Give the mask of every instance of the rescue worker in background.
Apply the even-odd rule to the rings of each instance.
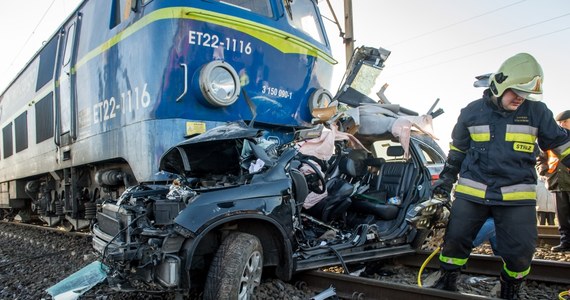
[[[555,225],[555,212],[556,208],[555,201],[555,193],[549,191],[547,187],[546,180],[547,180],[545,176],[538,176],[537,187],[537,216],[539,225]]]
[[[559,225],[560,239],[560,244],[550,249],[554,252],[570,251],[570,172],[567,166],[561,164],[559,159],[552,150],[541,153],[538,159],[537,169],[539,174],[547,177],[547,186],[549,190],[555,192],[556,204],[556,213]],[[556,119],[561,127],[570,130],[570,109],[557,114]]]
[[[449,195],[456,180],[455,195],[440,257],[441,275],[432,287],[452,291],[458,290],[456,282],[462,266],[466,264],[473,246],[473,241],[481,227],[490,216],[494,219],[497,239],[497,249],[504,262],[500,275],[500,297],[504,299],[518,299],[522,282],[529,273],[532,258],[536,248],[537,233],[536,202],[536,191],[537,175],[535,167],[538,150],[535,141],[541,149],[552,149],[563,165],[570,166],[570,134],[555,123],[552,113],[540,99],[542,95],[543,70],[534,57],[526,53],[519,53],[505,60],[496,73],[491,75],[489,88],[485,90],[481,99],[472,102],[462,109],[452,133],[452,140],[447,160],[439,180],[434,183],[434,194]]]

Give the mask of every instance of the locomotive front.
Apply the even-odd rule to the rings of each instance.
[[[168,63],[164,66],[169,77],[162,82],[157,100],[161,103],[156,109],[156,119],[179,118],[189,120],[186,135],[198,134],[218,125],[208,122],[253,121],[261,126],[274,126],[289,127],[310,126],[312,117],[310,107],[328,104],[310,100],[312,94],[319,90],[328,89],[331,82],[332,67],[336,63],[333,59],[317,5],[314,1],[236,1],[197,1],[194,7],[179,7],[159,8],[170,13],[182,16],[173,29],[165,30],[164,24],[153,27],[159,37],[163,31],[172,33],[173,46],[168,51]]]

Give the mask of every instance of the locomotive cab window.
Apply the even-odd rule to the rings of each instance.
[[[113,6],[111,10],[111,17],[110,28],[113,28],[122,22],[128,19],[130,15],[132,6],[134,3],[135,5],[137,0],[113,0]]]
[[[324,33],[319,19],[319,15],[313,2],[314,1],[302,1],[284,0],[284,2],[290,24],[294,27],[302,31],[310,36],[319,43],[325,44],[325,33]]]
[[[273,16],[269,0],[216,0],[214,1],[233,6],[252,12],[262,15],[266,16],[271,17]]]
[[[75,31],[75,24],[73,24],[69,27],[67,35],[66,36],[66,41],[64,53],[63,66],[67,66],[70,63],[72,55],[72,50],[73,42]]]

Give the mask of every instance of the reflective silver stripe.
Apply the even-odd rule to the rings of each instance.
[[[466,185],[467,186],[481,190],[485,190],[487,189],[487,185],[484,184],[467,178],[459,178],[458,180],[458,184]]]
[[[568,142],[564,144],[553,149],[552,149],[553,151],[559,158],[561,160],[570,155],[570,142]]]
[[[506,141],[521,142],[530,143],[534,144],[538,133],[538,128],[526,125],[514,125],[508,124],[506,128],[506,132],[505,139]]]
[[[471,126],[467,128],[470,133],[470,136],[473,141],[479,142],[490,141],[490,126],[488,125],[481,125],[477,126]]]
[[[487,187],[486,185],[467,178],[459,178],[458,181],[457,185],[455,189],[455,192],[461,193],[473,196],[484,199],[485,198],[485,194]]]
[[[523,200],[536,199],[536,184],[516,184],[518,185],[506,186],[501,188],[501,192],[504,200]]]

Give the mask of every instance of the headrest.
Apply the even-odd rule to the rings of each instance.
[[[378,157],[380,158],[366,158],[364,161],[364,163],[368,166],[380,168],[386,161],[384,158]]]
[[[363,175],[366,171],[366,166],[363,162],[362,160],[355,160],[349,157],[343,156],[340,161],[340,162],[339,166],[341,173],[348,175],[352,177],[355,177]]]
[[[398,145],[399,146],[389,146],[387,149],[387,155],[393,157],[402,156],[404,155],[404,151],[403,147]]]
[[[348,175],[352,177],[356,177],[361,176],[365,174],[367,170],[367,166],[365,162],[367,158],[368,154],[365,150],[361,150],[351,149],[350,151],[342,156],[339,163],[339,168],[341,173]]]

